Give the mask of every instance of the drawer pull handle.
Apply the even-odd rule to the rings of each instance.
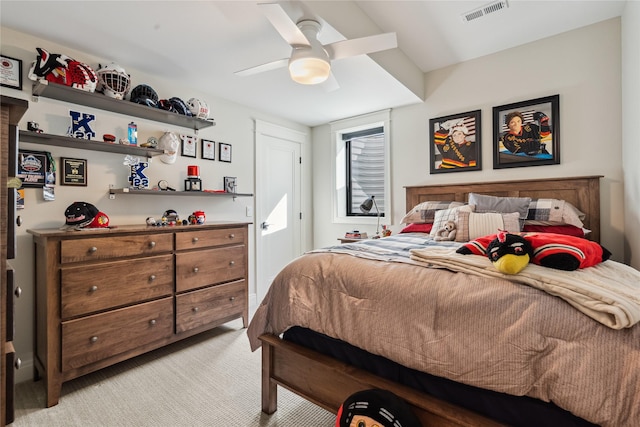
[[[234,266],[235,264],[235,260],[234,262],[233,260],[229,262],[230,267],[231,266]]]
[[[14,294],[17,297],[15,298],[20,298],[21,294],[22,294],[22,290],[19,286],[15,289]]]
[[[152,249],[156,246],[156,242],[155,241],[151,241],[149,244],[149,248]]]
[[[194,244],[198,242],[199,240],[199,238],[198,237],[194,237],[192,240],[192,244],[193,242]]]
[[[154,281],[156,279],[156,275],[152,275],[149,277],[149,281]]]
[[[231,233],[233,234],[229,234],[229,238],[231,239],[234,239],[235,238],[235,234]]]
[[[89,248],[88,252],[92,254],[96,252],[97,252],[98,248],[97,250],[97,247],[93,246],[94,247]]]
[[[233,296],[229,298],[230,301],[234,301],[235,299],[235,297]]]
[[[194,267],[193,270],[194,273],[198,273],[199,272],[199,268],[198,267]]]
[[[15,369],[19,369],[21,368],[22,362],[20,358],[17,358],[14,364]]]
[[[91,285],[90,292],[92,293],[96,292],[98,289],[99,288],[95,285],[93,285],[92,287]]]
[[[195,314],[196,313],[199,311],[199,308],[197,307],[193,307],[192,310]]]
[[[151,319],[153,320],[150,320],[149,324],[152,326],[155,326],[157,322],[156,319]]]
[[[96,343],[98,341],[98,337],[97,336],[93,336],[90,338],[90,342],[92,343]]]

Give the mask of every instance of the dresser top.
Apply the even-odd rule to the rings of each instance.
[[[152,226],[138,224],[134,225],[125,225],[111,226],[107,228],[76,229],[68,230],[59,228],[37,229],[28,229],[27,232],[37,237],[72,237],[114,235],[130,233],[160,233],[189,232],[194,231],[247,226],[253,222],[222,221],[211,221],[204,224],[198,225]]]

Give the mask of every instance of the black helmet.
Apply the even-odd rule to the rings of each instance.
[[[135,87],[131,92],[130,101],[141,104],[156,108],[158,107],[158,95],[153,88],[146,84],[142,84]]]

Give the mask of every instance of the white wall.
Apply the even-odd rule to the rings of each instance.
[[[16,349],[24,367],[18,371],[18,381],[30,379],[32,371],[34,300],[34,259],[32,238],[27,229],[59,227],[64,224],[64,211],[73,201],[85,201],[93,204],[108,215],[112,225],[143,224],[148,216],[159,218],[165,210],[174,208],[183,219],[196,210],[205,210],[207,221],[226,220],[253,222],[255,218],[246,216],[246,206],[251,207],[254,212],[254,197],[230,198],[133,196],[117,195],[115,201],[108,198],[109,185],[121,188],[127,186],[128,168],[123,165],[124,155],[26,143],[19,148],[51,152],[57,163],[61,157],[83,158],[88,160],[88,187],[55,186],[56,201],[44,201],[41,189],[25,189],[25,209],[18,212],[24,223],[18,230],[18,255],[11,263],[16,270],[17,282],[24,292],[16,304]],[[310,134],[310,128],[265,113],[252,110],[191,87],[179,78],[168,81],[128,68],[126,64],[120,64],[132,77],[132,87],[144,83],[151,85],[162,99],[177,96],[186,101],[192,97],[203,99],[209,104],[216,126],[199,131],[197,139],[203,138],[232,144],[232,163],[219,162],[217,150],[215,162],[201,159],[199,147],[197,159],[178,156],[176,164],[168,165],[155,158],[147,171],[152,184],[165,178],[173,188],[184,189],[187,165],[198,164],[204,189],[223,189],[223,176],[237,176],[239,193],[254,193],[254,120],[258,119]],[[36,121],[46,133],[64,135],[70,123],[69,109],[95,114],[97,118],[93,128],[99,141],[104,133],[113,133],[119,138],[126,136],[127,124],[132,120],[137,122],[139,141],[145,141],[151,135],[160,137],[165,130],[194,135],[192,130],[75,105],[42,97],[35,103],[31,98],[31,81],[27,77],[28,68],[37,55],[35,47],[42,47],[53,53],[63,53],[98,69],[98,63],[117,62],[117,58],[100,58],[5,28],[1,28],[2,54],[23,60],[23,91],[2,88],[3,95],[30,100],[29,108],[19,125],[20,130],[26,130],[28,121]],[[255,305],[255,249],[254,228],[251,224],[249,251],[249,284],[250,306]],[[303,171],[304,194],[311,194],[310,167]],[[303,242],[312,242],[310,224],[304,227]],[[303,157],[310,158],[310,143],[303,147]],[[303,207],[310,210],[310,196],[303,200]]]
[[[625,262],[640,270],[640,140],[638,136],[638,120],[640,116],[640,1],[628,1],[623,12],[622,25],[622,102],[623,110],[622,121],[623,143],[622,150],[623,154],[622,163],[624,179],[624,188],[625,206],[624,210],[625,248]]]
[[[474,182],[512,179],[601,175],[601,218],[602,244],[613,252],[613,259],[623,260],[623,238],[624,234],[623,199],[621,108],[621,56],[620,19],[613,19],[512,49],[428,73],[425,77],[426,101],[421,104],[392,110],[391,118],[392,203],[391,222],[394,232],[400,229],[398,222],[405,213],[404,186],[425,184]],[[555,165],[493,170],[492,137],[492,107],[556,94],[560,94],[560,140],[561,164]],[[429,175],[428,119],[477,109],[482,111],[482,170]],[[316,247],[336,244],[336,238],[355,226],[330,223],[331,195],[330,180],[325,178],[330,164],[330,126],[321,126],[313,129],[314,182],[314,234]],[[375,225],[361,225],[360,230],[375,232]]]

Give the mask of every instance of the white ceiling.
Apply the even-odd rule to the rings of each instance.
[[[461,14],[485,5],[491,1],[324,1],[280,2],[293,20],[314,17],[324,24],[319,36],[322,44],[386,32],[397,32],[398,48],[385,52],[333,61],[332,70],[340,86],[339,90],[327,91],[320,86],[304,86],[291,81],[285,68],[245,77],[234,76],[235,71],[290,56],[290,48],[271,25],[255,1],[17,1],[1,0],[0,5],[0,24],[5,26],[115,62],[122,66],[171,79],[187,80],[192,87],[200,87],[204,92],[310,126],[378,110],[412,104],[423,101],[422,73],[503,50],[621,15],[626,2],[609,0],[532,1],[509,0],[507,8],[470,22],[463,22]],[[188,100],[190,94],[159,94],[162,99],[177,96]],[[133,85],[145,83],[132,75]],[[216,106],[209,102],[215,119]]]

